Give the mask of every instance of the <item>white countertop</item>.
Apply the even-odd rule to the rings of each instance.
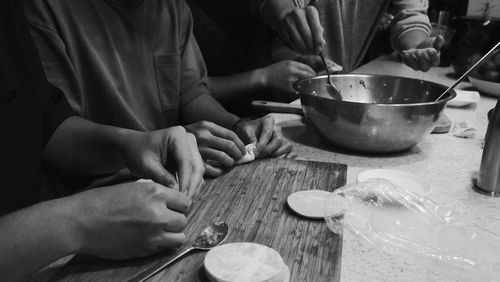
[[[446,108],[445,112],[453,123],[468,120],[477,128],[476,137],[468,139],[456,137],[450,133],[429,135],[420,143],[409,151],[395,155],[377,156],[355,155],[341,151],[321,139],[312,128],[305,126],[305,122],[301,116],[292,114],[274,114],[277,121],[282,125],[285,136],[296,144],[297,159],[343,163],[348,165],[347,183],[355,182],[356,176],[363,170],[374,168],[388,168],[401,170],[413,173],[425,179],[432,185],[433,191],[429,196],[430,199],[441,205],[454,210],[456,214],[465,220],[486,228],[500,235],[500,198],[492,198],[473,191],[473,180],[479,170],[482,153],[482,146],[487,126],[487,111],[495,106],[496,98],[482,96],[476,106],[461,108]],[[346,231],[344,235],[341,274],[341,281],[450,281],[451,269],[421,265],[408,260],[403,260],[382,252],[356,238]],[[383,74],[405,76],[427,80],[451,86],[454,79],[449,76],[452,72],[451,68],[435,68],[426,73],[414,71],[389,57],[383,57],[359,68],[356,72],[360,73]],[[471,89],[470,82],[460,83],[459,88]]]

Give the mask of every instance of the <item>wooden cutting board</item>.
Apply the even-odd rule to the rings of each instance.
[[[187,230],[188,242],[192,242],[207,223],[221,220],[227,222],[230,228],[226,242],[256,242],[272,247],[280,253],[291,272],[291,281],[339,281],[342,244],[342,237],[334,234],[328,229],[324,221],[305,219],[295,215],[286,206],[286,198],[295,191],[318,189],[331,191],[346,184],[346,165],[341,164],[299,161],[282,158],[257,161],[236,167],[219,178],[208,180],[195,200],[194,209],[190,212]],[[163,253],[143,259],[115,262],[80,256],[76,257],[56,275],[55,281],[126,281],[165,262],[175,254]],[[197,252],[186,256],[154,277],[149,281],[207,281],[203,267],[204,252]]]

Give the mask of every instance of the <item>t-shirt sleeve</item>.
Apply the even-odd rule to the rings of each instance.
[[[181,88],[180,99],[180,109],[182,110],[183,106],[192,100],[204,94],[210,94],[207,82],[207,69],[202,55],[193,33],[193,21],[191,13],[188,6],[184,4],[182,21],[184,39],[181,57],[181,79],[180,84]]]
[[[76,93],[70,97],[82,97],[79,83],[77,77],[77,73],[70,59],[64,42],[59,35],[53,18],[45,5],[39,4],[42,1],[24,1],[25,11],[29,23],[30,31],[40,56],[45,73],[49,82],[64,93]],[[68,101],[76,113],[81,113],[82,109],[78,107],[83,103]]]
[[[75,114],[66,99],[63,93],[57,88],[50,84],[48,84],[47,89],[47,95],[42,97],[44,106],[43,113],[43,146],[45,146],[52,135],[59,126],[61,124],[67,119]]]
[[[392,0],[390,8],[390,13],[394,15],[394,18],[391,25],[391,38],[390,38],[392,46],[396,46],[395,44],[399,39],[402,36],[406,33],[412,31],[419,30],[430,35],[431,27],[427,13],[428,5],[428,0]]]

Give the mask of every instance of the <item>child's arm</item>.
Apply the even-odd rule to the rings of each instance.
[[[394,19],[391,25],[391,43],[394,49],[400,52],[403,62],[414,69],[426,71],[430,68],[439,64],[439,52],[444,42],[443,37],[433,38],[429,38],[431,27],[429,19],[427,15],[428,0],[393,0],[390,8],[390,12],[395,15]]]
[[[219,77],[208,77],[208,86],[211,93],[217,100],[224,101],[235,100],[255,91],[263,89],[271,89],[289,92],[294,92],[292,85],[295,81],[316,75],[314,70],[307,65],[296,61],[288,60],[284,60],[265,67],[234,75]]]

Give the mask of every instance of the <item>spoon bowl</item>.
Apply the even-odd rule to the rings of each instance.
[[[206,227],[197,237],[194,242],[191,246],[180,253],[176,256],[165,263],[153,268],[148,269],[137,276],[128,281],[130,282],[142,282],[147,280],[152,277],[156,274],[161,271],[169,265],[193,250],[207,251],[223,243],[228,235],[228,225],[224,222],[214,222]]]
[[[196,249],[205,250],[209,250],[219,245],[226,239],[228,232],[228,225],[224,222],[215,222],[204,229],[196,239],[192,247]]]

